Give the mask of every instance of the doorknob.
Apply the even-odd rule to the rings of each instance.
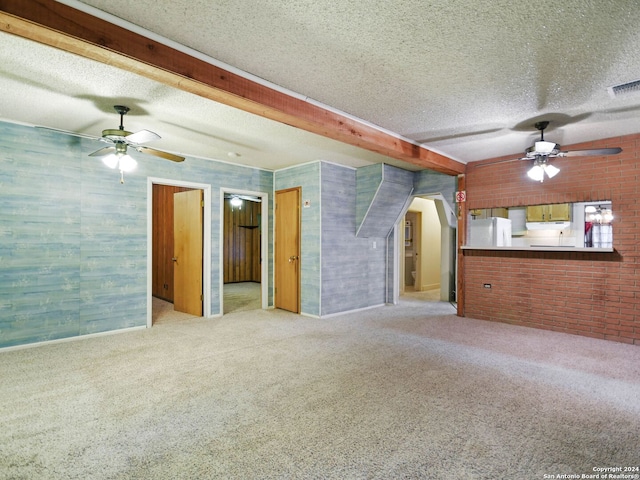
[[[295,256],[290,256],[289,259],[289,263],[292,263],[293,261],[298,259],[300,257],[299,256]]]

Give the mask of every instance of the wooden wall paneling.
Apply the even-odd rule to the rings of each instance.
[[[241,234],[244,247],[240,261],[242,272],[242,277],[248,281],[252,280],[252,265],[253,255],[252,242],[251,217],[253,202],[244,201],[244,207],[241,214],[242,219],[239,228]]]
[[[246,229],[242,227],[246,222],[247,202],[243,202],[243,208],[236,210],[237,216],[236,215],[237,222],[235,226],[236,240],[236,247],[234,251],[235,255],[235,265],[236,277],[238,281],[246,281],[246,262],[247,258],[246,253],[247,252]]]
[[[257,202],[249,202],[251,205],[251,211],[250,224],[252,227],[248,232],[251,239],[251,266],[249,274],[252,281],[257,282],[261,282],[261,264],[260,219],[261,204]]]
[[[248,201],[247,203],[246,224],[247,250],[250,261],[247,265],[247,278],[251,281],[260,281],[259,276],[256,276],[256,269],[259,273],[260,259],[260,254],[259,249],[260,243],[258,215],[260,208],[260,203]]]
[[[260,203],[245,200],[241,208],[232,208],[228,199],[224,202],[224,236],[223,245],[224,283],[230,283],[250,281],[260,282],[260,236],[259,221]]]
[[[153,184],[152,215],[152,295],[173,303],[174,295],[173,266],[172,258],[173,254],[173,222],[174,218],[173,211],[173,197],[174,193],[190,190],[190,188],[177,186]]]
[[[223,283],[230,283],[231,281],[232,248],[233,242],[233,222],[231,205],[230,205],[229,200],[225,199],[224,204],[223,235]]]

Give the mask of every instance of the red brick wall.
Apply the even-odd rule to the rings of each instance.
[[[605,157],[579,157],[554,159],[553,164],[562,170],[558,175],[541,183],[530,180],[525,173],[531,166],[530,160],[490,165],[491,163],[512,156],[468,164],[466,175],[467,209],[556,203],[611,200],[614,217],[613,230],[615,253],[464,250],[464,279],[463,309],[464,316],[540,328],[640,345],[640,214],[638,206],[640,175],[640,134],[564,147],[571,150],[620,146],[624,149],[620,155]],[[491,283],[492,289],[483,288],[484,283]]]

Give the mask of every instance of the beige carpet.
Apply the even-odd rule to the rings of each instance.
[[[436,302],[440,301],[440,289],[435,289],[423,291],[414,291],[412,287],[406,286],[404,292],[401,296],[400,300],[407,299],[411,299],[423,301],[428,302]]]
[[[225,314],[235,312],[255,310],[261,308],[261,284],[254,282],[242,282],[236,283],[225,284],[223,288],[223,306]],[[195,316],[173,310],[175,306],[171,303],[153,296],[152,301],[152,323],[155,325],[173,322],[178,322],[189,319]]]
[[[401,304],[320,320],[272,309],[232,313],[216,319],[189,318],[158,324],[151,329],[0,353],[0,479],[537,479],[594,473],[594,468],[638,466],[640,453],[640,348],[570,335],[455,317],[450,304],[403,299]]]
[[[223,290],[223,301],[224,313],[255,310],[261,308],[261,284],[254,282],[241,282],[237,283],[229,283],[224,285]]]

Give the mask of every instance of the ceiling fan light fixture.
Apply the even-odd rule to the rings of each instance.
[[[112,169],[116,168],[119,162],[119,158],[115,154],[112,154],[105,156],[102,158],[102,162],[108,167]]]
[[[553,178],[558,172],[559,174],[560,169],[552,165],[546,164],[543,168],[545,172],[549,178]]]
[[[543,154],[548,154],[557,153],[558,148],[557,144],[553,142],[543,141],[536,141],[535,144],[535,152]]]
[[[108,155],[102,158],[102,162],[108,167],[112,169],[118,169],[123,172],[130,172],[134,170],[137,166],[137,161],[130,156],[126,154],[117,153]]]
[[[112,145],[111,147],[105,147],[90,154],[89,156],[105,156],[101,159],[105,165],[112,169],[119,168],[121,175],[121,183],[124,183],[123,173],[133,171],[137,166],[137,161],[127,154],[127,148],[130,146],[139,152],[156,156],[177,162],[181,162],[185,160],[183,157],[159,150],[153,149],[140,144],[155,140],[160,139],[159,135],[153,132],[147,130],[143,130],[133,133],[126,131],[123,124],[123,117],[129,110],[128,106],[116,105],[113,107],[120,116],[120,124],[118,129],[107,129],[102,131],[102,136],[100,140]]]
[[[134,171],[137,166],[137,161],[130,156],[125,154],[119,157],[118,163],[119,169],[124,172],[129,172]]]
[[[534,166],[526,173],[530,178],[536,181],[543,182],[545,174],[550,178],[552,178],[560,172],[560,169],[547,163],[546,164],[546,160],[536,160]]]
[[[536,164],[527,172],[527,175],[533,180],[542,182],[544,178],[544,170],[541,166]]]

